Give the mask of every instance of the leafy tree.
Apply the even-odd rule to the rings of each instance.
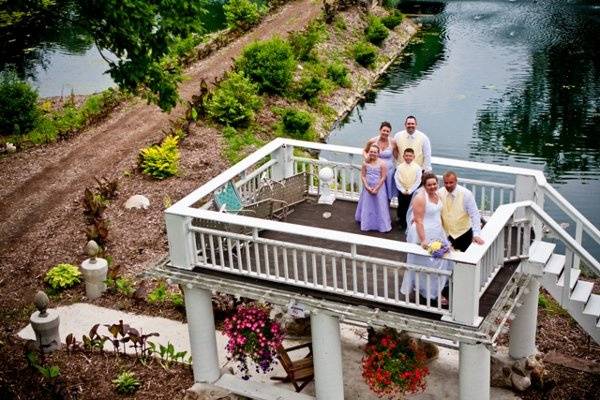
[[[117,56],[117,61],[107,60],[110,66],[109,72],[114,81],[123,89],[133,92],[137,91],[140,87],[145,88],[144,95],[150,101],[154,102],[164,110],[169,110],[178,102],[177,85],[181,79],[180,68],[164,69],[159,62],[169,52],[169,48],[181,38],[202,30],[201,17],[204,12],[204,1],[165,0],[79,0],[79,13],[99,48],[108,50]]]

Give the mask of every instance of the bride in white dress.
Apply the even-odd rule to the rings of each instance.
[[[407,242],[419,244],[426,250],[430,242],[438,240],[446,241],[447,235],[442,226],[441,215],[442,203],[437,193],[438,185],[436,175],[427,172],[423,177],[423,187],[416,192],[407,214]],[[426,273],[421,272],[418,277],[420,295],[426,299],[437,300],[438,292],[442,290],[446,284],[448,279],[446,275],[429,274],[429,282]],[[452,271],[454,266],[453,262],[444,258],[407,254],[407,264],[422,266],[432,269]],[[401,293],[409,295],[414,291],[416,284],[416,272],[407,270],[404,275],[401,289]],[[448,301],[442,295],[441,304],[446,305]]]

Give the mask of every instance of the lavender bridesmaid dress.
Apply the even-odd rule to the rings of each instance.
[[[385,186],[387,190],[387,194],[388,200],[390,200],[398,195],[398,190],[395,183],[394,176],[396,167],[392,149],[391,145],[384,150],[379,153],[379,158],[385,162],[387,169],[387,175],[385,183]]]
[[[364,187],[361,193],[355,215],[355,220],[360,223],[362,231],[368,231],[373,230],[381,232],[387,232],[391,230],[391,221],[389,207],[389,202],[385,183],[380,189],[376,195],[370,194]],[[373,166],[366,164],[366,180],[369,186],[375,186],[379,180],[381,175],[381,166]]]

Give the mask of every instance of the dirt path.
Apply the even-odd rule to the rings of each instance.
[[[132,166],[141,148],[160,140],[172,121],[183,114],[183,107],[179,106],[169,114],[163,113],[156,107],[139,100],[124,103],[104,121],[69,140],[42,147],[0,159],[0,279],[0,308],[23,302],[23,295],[31,295],[24,289],[33,290],[36,282],[49,266],[44,264],[51,259],[45,248],[46,242],[35,242],[35,238],[45,238],[54,243],[64,243],[62,252],[73,250],[80,254],[81,243],[72,244],[73,237],[81,236],[83,228],[79,202],[85,187],[93,184],[93,178],[103,176],[111,177],[120,176]],[[322,4],[309,0],[298,0],[285,5],[274,14],[269,16],[257,27],[247,34],[190,67],[180,88],[180,95],[188,101],[197,90],[201,79],[211,82],[230,69],[233,59],[239,56],[244,46],[253,41],[269,38],[275,35],[285,36],[287,32],[302,29],[319,14]],[[218,158],[218,150],[212,147],[206,156],[208,160]],[[176,179],[170,181],[169,185],[179,185]]]

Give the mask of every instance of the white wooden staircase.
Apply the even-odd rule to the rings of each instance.
[[[543,265],[541,284],[552,296],[578,323],[596,342],[600,344],[600,295],[592,293],[593,283],[580,279],[581,270],[567,265],[568,256],[554,253],[556,244],[540,241],[534,241],[529,249],[530,261]]]

